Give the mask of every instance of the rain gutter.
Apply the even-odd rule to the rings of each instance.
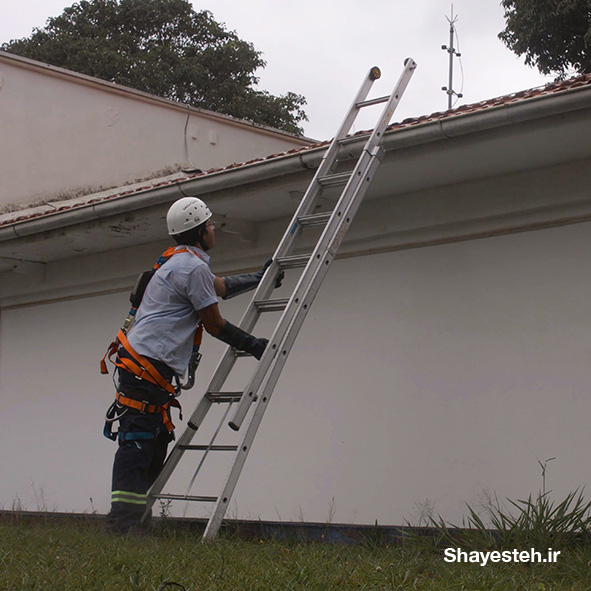
[[[167,203],[186,195],[196,195],[218,191],[316,168],[320,163],[327,146],[301,150],[301,151],[212,173],[186,180],[181,179],[164,186],[148,188],[133,194],[128,194],[27,220],[12,223],[0,228],[0,242],[33,235],[83,223],[91,222],[136,210]],[[382,145],[386,152],[390,152],[435,142],[449,140],[486,131],[591,108],[591,87],[584,86],[562,93],[548,94],[471,112],[445,115],[422,122],[412,123],[407,127],[393,129],[386,133]],[[347,142],[352,155],[361,152],[367,136],[352,136]]]

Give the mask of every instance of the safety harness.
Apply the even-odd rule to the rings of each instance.
[[[180,395],[180,390],[193,387],[195,372],[201,357],[199,351],[204,327],[200,321],[194,337],[193,352],[189,363],[187,384],[182,384],[176,379],[176,385],[166,379],[150,361],[132,348],[127,338],[127,334],[133,323],[147,285],[157,270],[177,253],[189,252],[201,259],[198,254],[187,248],[178,249],[170,246],[158,259],[151,270],[143,272],[137,279],[129,298],[132,306],[114,341],[109,345],[105,354],[100,362],[101,374],[108,374],[106,358],[117,367],[129,372],[138,378],[149,382],[163,389],[170,395],[170,399],[162,405],[152,405],[145,401],[135,400],[117,391],[116,399],[107,412],[104,433],[106,437],[113,440],[117,439],[117,433],[112,433],[112,425],[126,413],[129,407],[144,413],[158,413],[162,415],[163,423],[170,433],[175,429],[168,412],[170,407],[178,408],[182,421],[182,408],[176,397]],[[152,433],[118,433],[120,442],[154,438]],[[126,355],[120,354],[122,349]]]

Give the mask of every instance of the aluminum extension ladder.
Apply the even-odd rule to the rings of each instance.
[[[268,345],[247,386],[241,392],[226,392],[222,389],[238,357],[247,355],[228,347],[220,361],[205,393],[188,421],[187,426],[170,453],[160,474],[149,491],[145,520],[156,499],[205,502],[215,504],[203,537],[209,539],[216,536],[275,385],[302,324],[373,177],[383,158],[384,153],[380,143],[396,107],[416,68],[416,63],[408,57],[397,85],[389,96],[366,100],[374,81],[381,76],[379,68],[372,68],[363,83],[350,109],[325,154],[284,235],[262,280],[258,286],[239,326],[251,333],[262,312],[282,311]],[[376,127],[369,137],[353,169],[347,172],[335,172],[339,161],[339,153],[362,107],[386,103]],[[194,481],[210,452],[234,452],[234,458],[218,497],[189,495]],[[162,491],[186,450],[203,452],[186,494],[166,494]],[[193,438],[213,404],[229,405],[212,437],[205,445],[190,445]],[[270,299],[278,275],[283,269],[304,268],[290,298]],[[304,228],[324,225],[324,230],[312,253],[305,255],[294,254],[296,243]],[[235,431],[239,430],[251,410],[250,419],[238,445],[216,445],[216,440],[233,407],[235,411],[228,425]],[[320,197],[326,188],[344,185],[333,211],[326,213],[314,213]]]

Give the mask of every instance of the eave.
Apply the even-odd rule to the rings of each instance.
[[[136,185],[0,216],[0,270],[12,269],[15,261],[43,263],[166,239],[163,221],[166,210],[171,202],[184,195],[202,196],[227,223],[225,230],[241,232],[245,225],[256,225],[289,216],[295,208],[295,198],[304,191],[328,144],[324,143],[196,174],[178,174]],[[547,167],[591,157],[591,146],[587,139],[591,131],[591,76],[587,75],[559,83],[391,125],[384,138],[385,159],[366,197],[368,201],[405,194],[410,195],[444,186],[513,174],[524,170]],[[360,132],[350,138],[347,147],[351,158],[362,149],[367,132]]]

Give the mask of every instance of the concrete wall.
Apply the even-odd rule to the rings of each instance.
[[[192,111],[187,125],[187,106],[17,57],[0,52],[0,178],[0,211],[14,209],[25,205],[94,192],[177,171],[182,167],[208,169],[246,161],[311,143],[288,135],[209,113]]]
[[[431,505],[448,519],[460,521],[465,500],[476,505],[486,492],[520,499],[542,488],[540,462],[556,456],[547,469],[547,486],[558,497],[590,481],[591,469],[588,461],[591,367],[587,359],[591,344],[591,280],[585,271],[591,242],[589,222],[556,228],[335,261],[308,317],[278,385],[246,465],[228,515],[232,517],[317,521],[399,524],[416,519],[423,506]],[[105,512],[108,508],[110,471],[115,445],[101,436],[103,414],[113,399],[111,380],[98,374],[98,361],[126,311],[127,293],[120,293],[2,310],[0,354],[0,434],[0,461],[5,477],[0,480],[0,506]],[[182,396],[187,416],[214,369],[222,346],[208,337],[197,388]],[[245,298],[222,303],[222,310],[230,320],[238,320]],[[216,486],[206,487],[196,494],[217,494]]]

